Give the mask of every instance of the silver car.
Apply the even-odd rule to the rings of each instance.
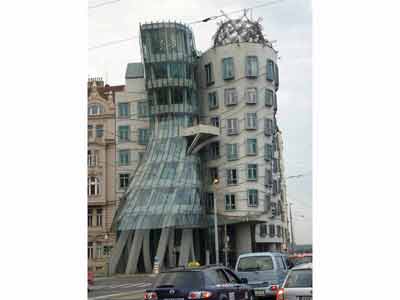
[[[290,270],[282,286],[278,291],[276,300],[312,300],[312,263],[308,263],[306,264],[298,265]]]

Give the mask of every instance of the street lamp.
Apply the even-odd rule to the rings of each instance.
[[[217,211],[216,194],[217,196],[216,192],[214,198],[213,196],[214,214],[214,228],[215,244],[216,262],[216,264],[219,264],[219,249],[218,234]],[[214,178],[213,183],[215,186],[219,183],[219,179],[218,178]]]

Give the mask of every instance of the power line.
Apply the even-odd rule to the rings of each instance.
[[[120,43],[131,40],[138,38],[138,36],[133,36],[131,37],[119,40],[116,40],[108,42],[101,44],[99,44],[89,48],[88,51],[93,50],[99,48],[100,48],[111,45]]]
[[[93,5],[88,7],[90,9],[92,9],[100,7],[111,4],[122,1],[120,0],[110,0],[112,1],[108,1],[102,2],[98,4]]]

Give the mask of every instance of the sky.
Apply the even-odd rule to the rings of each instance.
[[[88,2],[90,7],[106,2],[110,4],[89,9],[88,22],[88,48],[109,42],[139,36],[139,23],[154,21],[179,21],[187,23],[222,14],[221,10],[227,13],[245,8],[252,7],[270,2],[275,2],[268,6],[254,9],[248,12],[255,19],[261,18],[265,36],[270,40],[276,40],[274,46],[279,52],[280,88],[277,94],[278,107],[277,121],[283,135],[285,171],[287,177],[305,173],[305,176],[287,180],[287,193],[288,201],[293,203],[293,223],[296,243],[301,244],[312,243],[312,81],[312,17],[310,0],[255,1],[213,0],[153,0],[146,2],[140,2],[136,0],[93,0]],[[139,38],[88,51],[88,77],[103,77],[107,83],[113,85],[124,84],[125,69],[128,62],[141,62]],[[224,19],[220,19],[192,25],[197,49],[203,52],[212,47],[212,36],[217,29],[217,22]],[[235,13],[229,17],[237,17],[241,13]]]

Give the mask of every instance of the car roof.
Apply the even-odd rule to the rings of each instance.
[[[162,275],[162,273],[181,272],[198,272],[211,269],[222,268],[226,268],[225,266],[221,265],[202,265],[204,266],[192,267],[179,267],[171,269],[164,271],[161,272]]]
[[[264,256],[268,255],[271,256],[283,256],[287,255],[282,253],[276,252],[253,252],[255,253],[250,253],[242,254],[238,257],[241,258],[247,257]]]
[[[292,268],[292,270],[307,269],[311,269],[312,271],[312,263],[304,263],[306,264],[301,264],[296,266]]]

